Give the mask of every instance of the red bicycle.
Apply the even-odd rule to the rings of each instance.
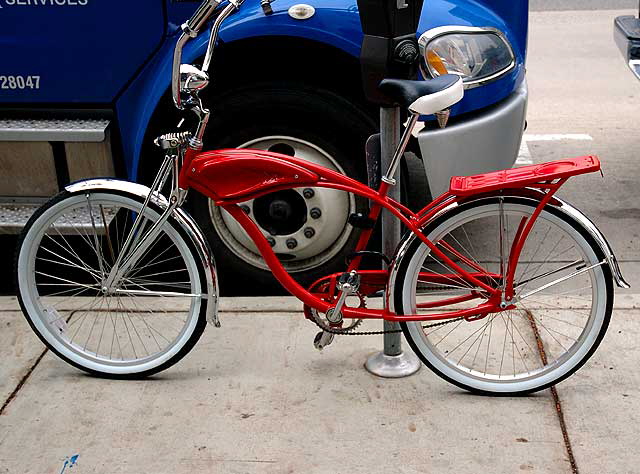
[[[162,135],[155,142],[167,152],[152,187],[111,179],[95,179],[74,183],[35,212],[21,236],[16,268],[20,305],[33,330],[54,353],[77,368],[102,376],[128,378],[146,376],[170,367],[188,353],[198,340],[208,320],[219,327],[217,275],[211,254],[197,225],[181,207],[190,189],[203,193],[235,220],[281,284],[304,304],[304,316],[321,328],[314,345],[321,348],[332,342],[334,335],[355,335],[362,319],[398,321],[412,349],[436,374],[465,389],[486,393],[525,393],[543,389],[569,376],[592,355],[607,330],[613,303],[613,282],[627,288],[611,249],[598,229],[581,212],[555,196],[558,190],[571,176],[600,170],[598,157],[588,156],[467,177],[453,177],[448,191],[416,213],[387,196],[417,118],[446,110],[463,97],[462,78],[448,75],[425,81],[384,80],[380,90],[409,110],[409,121],[389,166],[375,189],[332,170],[285,155],[258,150],[236,149],[201,152],[203,135],[209,116],[197,93],[209,84],[207,74],[222,21],[239,8],[242,1],[207,0],[185,25],[175,50],[172,89],[176,107],[194,112],[199,120],[194,133],[184,132]],[[270,236],[264,234],[240,204],[253,199],[254,206],[265,205],[264,196],[287,192],[311,222],[324,217],[306,206],[305,189],[321,187],[363,198],[370,203],[368,214],[353,214],[349,222],[362,232],[343,273],[330,274],[304,289],[284,270]],[[365,250],[382,209],[388,211],[405,225],[407,232],[393,257]],[[202,67],[181,64],[182,48],[215,15],[209,45]],[[373,254],[390,261],[387,270],[362,269],[362,260]],[[384,310],[366,307],[382,299]]]

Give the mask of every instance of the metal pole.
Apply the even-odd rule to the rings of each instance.
[[[392,378],[398,378],[411,375],[419,370],[421,366],[420,362],[413,352],[403,352],[401,344],[401,332],[384,334],[383,351],[374,354],[368,358],[364,367],[370,372],[381,377]],[[381,107],[380,112],[381,154],[380,168],[382,173],[386,172],[399,142],[401,125],[400,116],[400,111],[398,107],[389,108]],[[393,256],[400,240],[401,232],[401,225],[400,221],[384,210],[382,216],[382,253],[388,256]],[[396,178],[396,185],[390,188],[388,196],[396,200],[400,200],[400,172],[390,178]],[[383,326],[384,330],[400,330],[399,323],[384,321]]]

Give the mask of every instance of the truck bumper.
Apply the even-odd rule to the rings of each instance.
[[[619,16],[614,21],[614,39],[621,53],[636,77],[640,79],[640,19],[633,16]]]
[[[417,136],[432,196],[436,197],[447,190],[452,176],[465,176],[503,169],[512,167],[517,157],[524,129],[528,96],[526,81],[523,81],[519,88],[510,96],[499,104],[472,118],[452,125],[443,129],[423,130]]]

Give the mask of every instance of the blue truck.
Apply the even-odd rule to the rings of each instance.
[[[155,172],[161,157],[152,147],[151,138],[176,126],[177,117],[170,103],[170,74],[173,48],[182,24],[199,5],[199,0],[0,0],[0,233],[17,233],[36,206],[69,182],[93,176],[115,176],[146,183]],[[258,0],[248,0],[242,10],[223,26],[207,99],[213,110],[213,134],[205,137],[204,148],[249,147],[290,154],[338,169],[366,182],[364,142],[378,127],[379,108],[367,101],[359,68],[363,35],[356,0],[278,0],[272,4],[273,14],[266,17]],[[448,72],[462,75],[466,86],[465,99],[453,107],[448,127],[439,129],[432,117],[425,117],[403,166],[405,201],[423,201],[447,188],[450,176],[484,172],[514,165],[525,123],[527,96],[525,70],[529,2],[509,0],[425,0],[416,34],[420,47],[420,77],[431,77]],[[284,232],[273,232],[273,244],[289,269],[307,283],[343,262],[356,236],[347,219],[363,203],[319,189],[303,189],[306,207],[298,206],[283,195],[272,195],[268,203],[246,202],[246,209],[267,233],[286,221],[300,224]],[[252,243],[224,212],[195,195],[188,205],[207,235],[228,286],[222,290],[230,295],[249,282],[261,283],[253,292],[270,292],[266,269]],[[198,62],[209,40],[204,33],[185,48],[184,62]],[[315,212],[313,236],[305,224],[308,212]]]

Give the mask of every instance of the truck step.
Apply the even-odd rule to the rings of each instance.
[[[32,142],[36,141],[57,142],[101,142],[105,140],[106,131],[110,121],[106,119],[0,119],[0,141],[9,141]]]
[[[18,234],[27,223],[32,214],[37,210],[40,204],[9,204],[5,203],[0,205],[0,235],[14,234]],[[56,230],[64,235],[72,235],[81,232],[87,232],[92,231],[92,227],[91,216],[87,209],[78,209],[72,212],[68,212],[64,220],[59,220],[56,225]],[[115,210],[105,209],[105,215],[108,226],[115,216]],[[97,226],[97,232],[101,233],[103,226]]]

